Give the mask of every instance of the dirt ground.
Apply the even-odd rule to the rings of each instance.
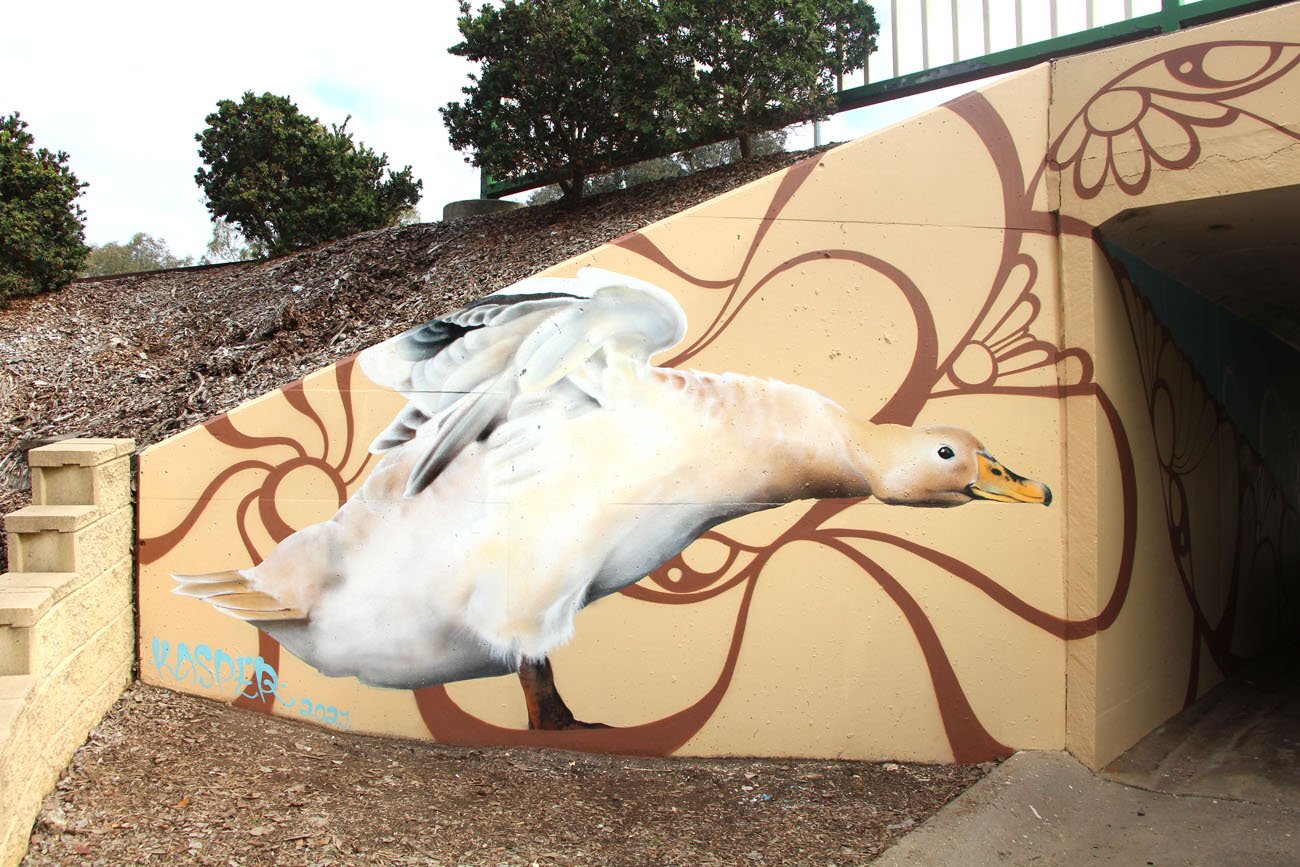
[[[524,749],[471,749],[338,733],[137,684],[126,692],[76,755],[37,818],[25,867],[49,865],[531,865],[863,865],[984,775],[991,766],[736,759],[634,758]]]

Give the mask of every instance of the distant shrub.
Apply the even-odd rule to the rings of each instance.
[[[387,156],[354,141],[345,124],[328,127],[302,113],[288,97],[246,92],[241,101],[222,100],[206,119],[208,126],[196,136],[203,165],[196,174],[196,181],[204,193],[211,216],[234,227],[252,248],[278,254],[363,231],[397,224],[418,201],[421,182],[413,178],[409,165],[398,171],[388,170]]]
[[[128,243],[120,244],[111,242],[100,246],[92,246],[90,254],[82,271],[82,276],[101,276],[188,266],[194,264],[192,258],[172,256],[164,239],[156,239],[145,233],[136,233]]]
[[[7,304],[10,298],[55,290],[65,285],[77,274],[89,251],[84,241],[83,211],[74,201],[84,186],[67,167],[67,154],[34,147],[34,139],[17,112],[0,119],[0,305]]]

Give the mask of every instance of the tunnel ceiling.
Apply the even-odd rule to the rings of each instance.
[[[1101,228],[1104,237],[1215,302],[1266,329],[1300,349],[1300,185],[1276,189],[1199,199],[1129,210],[1112,219]]]

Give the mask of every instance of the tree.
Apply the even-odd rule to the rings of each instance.
[[[211,264],[249,260],[263,258],[267,255],[266,247],[260,243],[248,241],[241,236],[237,229],[224,221],[214,220],[212,237],[206,246],[206,253],[200,260],[200,264]]]
[[[303,114],[289,98],[266,93],[258,96],[246,91],[241,101],[222,100],[206,119],[207,128],[196,136],[204,165],[196,174],[196,181],[204,193],[212,216],[237,228],[247,241],[276,254],[370,229],[391,225],[418,201],[421,182],[412,178],[410,166],[386,175],[387,157],[353,141],[345,122],[327,129],[319,121]]]
[[[566,199],[582,195],[586,179],[696,143],[735,137],[743,158],[754,155],[755,134],[828,114],[834,103],[835,79],[864,64],[879,28],[866,0],[735,0],[727,4],[706,0],[501,0],[472,14],[468,0],[461,0],[459,25],[464,41],[448,50],[480,63],[480,71],[463,90],[468,98],[440,109],[454,148],[473,151],[467,159],[493,176],[521,178],[536,174],[557,181]]]
[[[543,174],[556,180],[567,199],[581,196],[586,178],[620,164],[662,154],[677,130],[672,97],[680,71],[661,11],[654,0],[506,0],[498,7],[484,4],[475,14],[466,0],[462,0],[458,25],[464,40],[448,51],[482,64],[479,72],[463,90],[468,99],[440,108],[453,147],[473,152],[466,160],[496,176]]]
[[[84,186],[67,167],[67,154],[34,147],[34,137],[26,131],[27,125],[16,112],[0,119],[0,304],[5,304],[12,297],[50,291],[61,287],[74,277],[88,253],[84,240],[83,211],[75,202]]]
[[[194,263],[191,257],[182,258],[172,255],[164,239],[156,239],[145,233],[136,233],[126,244],[120,244],[112,242],[98,246],[91,246],[89,256],[81,272],[81,276],[100,276],[189,266]]]
[[[834,104],[835,80],[846,72],[862,67],[874,46],[878,27],[871,7],[863,0],[737,0],[728,4],[706,0],[663,0],[665,12],[686,56],[694,63],[694,83],[684,98],[685,112],[691,117],[695,141],[734,135],[745,159],[753,154],[753,134],[827,115]]]
[[[642,183],[680,176],[687,172],[672,156],[657,158],[620,167],[586,178],[582,194],[586,196],[611,192],[628,188]],[[530,205],[542,204],[561,199],[564,193],[558,185],[548,185],[532,192],[526,202]]]

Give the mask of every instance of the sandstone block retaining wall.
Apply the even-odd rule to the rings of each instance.
[[[25,854],[34,817],[72,755],[131,680],[134,660],[132,457],[135,442],[128,439],[72,439],[30,451],[34,504],[5,516],[11,570],[0,579],[0,867],[17,864]]]

